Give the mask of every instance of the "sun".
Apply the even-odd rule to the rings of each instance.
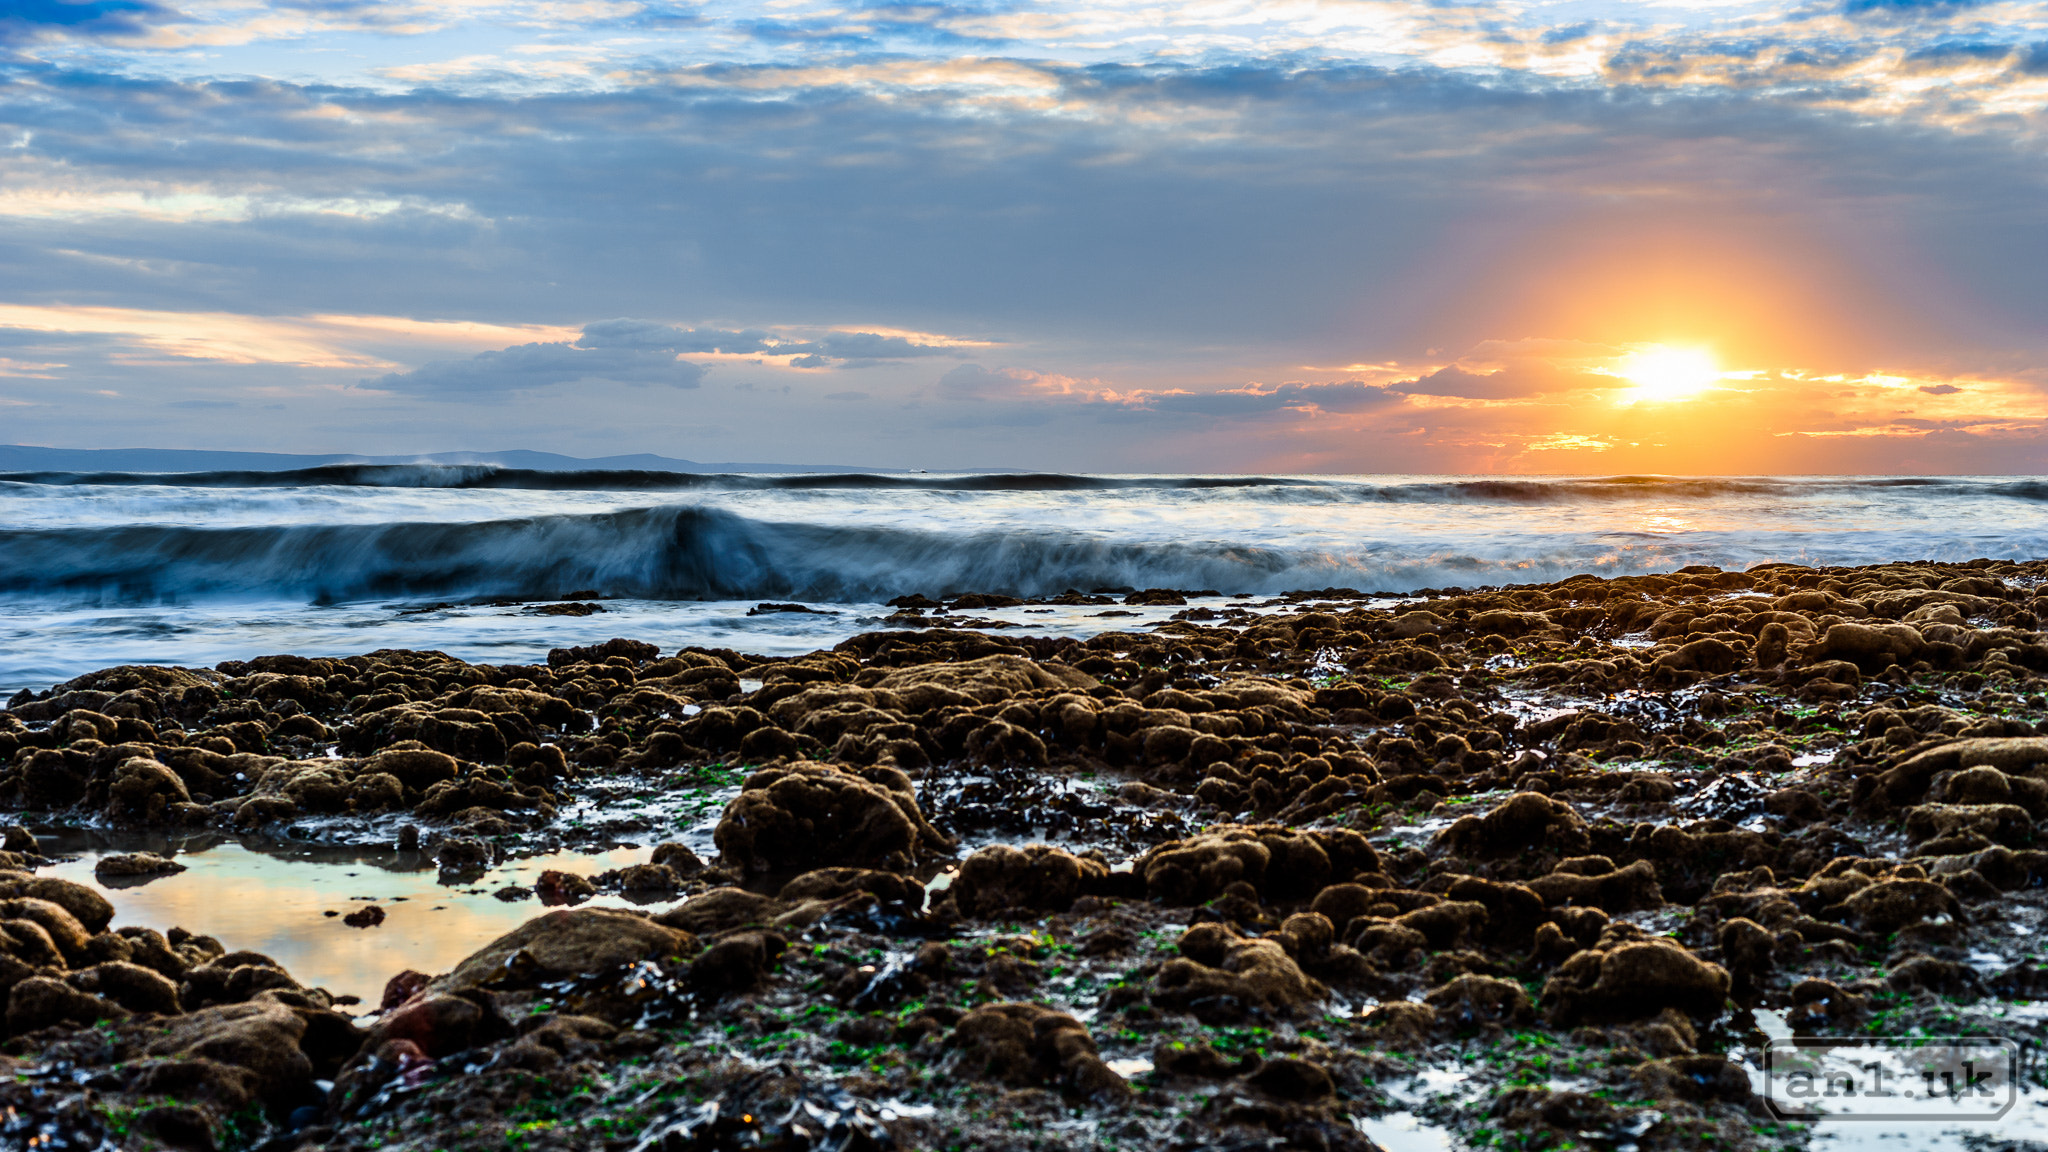
[[[1633,399],[1664,401],[1687,399],[1712,386],[1721,379],[1723,374],[1712,352],[1703,348],[1672,348],[1659,345],[1632,352],[1612,373],[1637,385]]]

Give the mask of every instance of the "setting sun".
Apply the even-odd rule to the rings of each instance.
[[[1629,355],[1613,373],[1638,386],[1634,399],[1675,400],[1688,398],[1711,386],[1721,378],[1722,373],[1712,353],[1704,348],[1683,349],[1655,346]]]

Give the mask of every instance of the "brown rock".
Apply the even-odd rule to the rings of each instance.
[[[94,875],[103,880],[113,880],[160,876],[178,873],[186,870],[186,866],[171,859],[152,853],[130,853],[104,856],[95,863]]]
[[[1191,942],[1193,951],[1220,962],[1212,965],[1190,955],[1167,961],[1156,976],[1152,1001],[1162,1007],[1189,1011],[1207,1023],[1231,1023],[1261,1013],[1291,1013],[1323,999],[1329,993],[1321,983],[1307,976],[1279,942],[1271,939],[1241,939],[1218,924],[1198,927],[1222,929],[1225,936],[1219,948],[1204,935]]]
[[[1422,1001],[1435,1010],[1437,1021],[1461,1028],[1523,1024],[1534,1018],[1534,1010],[1526,991],[1516,982],[1483,975],[1467,974],[1456,978],[1426,993]]]
[[[733,887],[711,889],[657,916],[657,923],[697,935],[707,936],[750,925],[765,925],[788,909],[786,905],[774,898]]]
[[[1085,691],[1099,685],[1093,677],[1063,665],[1036,662],[1021,656],[994,655],[968,661],[917,665],[892,671],[874,686],[897,694],[912,711],[925,711],[918,698],[920,688],[935,688],[971,698],[981,703],[996,703],[1035,689],[1071,689]]]
[[[742,932],[724,936],[691,962],[689,972],[691,987],[701,993],[717,993],[741,991],[754,987],[787,948],[787,940],[780,933],[765,930]]]
[[[132,1012],[162,1015],[176,1015],[181,1009],[177,986],[160,973],[133,963],[114,961],[99,964],[72,976],[72,982],[80,989],[109,1000]]]
[[[172,805],[190,803],[191,797],[181,777],[169,768],[153,759],[136,757],[123,762],[116,770],[109,786],[109,799],[105,815],[116,822],[151,824],[160,823]]]
[[[1108,866],[1096,860],[1076,857],[1067,852],[1044,845],[1034,845],[1021,849],[999,844],[976,851],[963,862],[950,890],[962,915],[990,918],[1013,909],[1025,911],[1065,911],[1088,885],[1108,875]]]
[[[1540,793],[1522,792],[1508,798],[1482,816],[1463,816],[1439,834],[1433,846],[1473,859],[1495,859],[1535,853],[1563,856],[1584,852],[1590,841],[1583,821],[1570,806]]]
[[[1640,860],[1618,869],[1603,857],[1579,858],[1589,862],[1564,861],[1548,875],[1531,880],[1528,884],[1549,906],[1572,906],[1595,907],[1612,914],[1656,908],[1664,903],[1654,867],[1648,862]],[[1595,870],[1592,860],[1605,865],[1604,870]]]
[[[66,963],[77,963],[85,956],[91,934],[67,909],[50,901],[24,897],[0,900],[0,922],[30,922],[42,929],[50,943],[61,953]]]
[[[1035,1003],[998,1003],[976,1008],[960,1019],[950,1041],[958,1053],[955,1066],[964,1075],[1026,1088],[1051,1083],[1077,1095],[1106,1102],[1123,1099],[1130,1089],[1124,1080],[1105,1065],[1085,1027],[1072,1016]]]
[[[24,897],[51,902],[62,907],[78,920],[89,934],[96,934],[105,930],[113,915],[113,906],[99,893],[85,886],[53,877],[36,877],[26,873],[0,872],[0,898]]]
[[[33,975],[14,984],[9,994],[7,1010],[7,1028],[10,1035],[19,1035],[61,1023],[89,1025],[105,1019],[125,1018],[129,1012],[115,1004],[72,987],[61,980]]]
[[[453,990],[485,986],[516,971],[519,983],[534,983],[587,973],[598,973],[630,963],[680,954],[690,946],[690,936],[637,913],[615,909],[592,908],[549,912],[498,938],[461,962],[452,973],[436,982],[437,987]]]
[[[1730,991],[1730,978],[1725,969],[1699,959],[1674,941],[1656,940],[1622,943],[1605,950],[1585,950],[1568,959],[1546,983],[1541,998],[1553,1024],[1567,1025],[1584,1020],[1625,1020],[1646,1018],[1672,1007],[1704,1020],[1720,1013]]]
[[[1213,899],[1232,884],[1243,881],[1265,898],[1306,898],[1333,883],[1379,869],[1378,856],[1359,834],[1346,830],[1303,831],[1271,824],[1246,826],[1218,825],[1195,837],[1158,845],[1133,866],[1154,898],[1173,904],[1194,904]]]
[[[1313,1062],[1296,1058],[1280,1057],[1266,1060],[1244,1079],[1248,1085],[1274,1097],[1292,1101],[1307,1101],[1325,1099],[1335,1094],[1335,1082],[1326,1068]]]
[[[1828,914],[1841,917],[1864,932],[1882,935],[1941,916],[1961,918],[1961,907],[1955,896],[1940,884],[1925,879],[1896,879],[1878,882],[1861,889]]]
[[[828,764],[801,761],[760,771],[745,781],[741,794],[729,805],[714,834],[724,859],[753,870],[798,869],[843,865],[907,869],[918,856],[951,848],[953,842],[931,826],[918,808],[910,778],[898,769],[881,766],[849,770]]]

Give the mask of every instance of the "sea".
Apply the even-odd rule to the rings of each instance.
[[[1559,477],[966,474],[883,473],[713,474],[626,470],[538,470],[484,465],[374,464],[273,471],[0,473],[0,694],[43,688],[94,669],[125,663],[204,665],[270,653],[343,656],[384,648],[437,649],[474,662],[532,662],[554,648],[626,635],[671,649],[697,645],[771,654],[805,653],[887,625],[892,597],[980,592],[1035,599],[1158,588],[1214,593],[1220,601],[1331,587],[1383,594],[1541,582],[1587,573],[1610,577],[1707,563],[1732,570],[1771,561],[1824,565],[2048,556],[2048,481],[2021,477]],[[1038,603],[971,613],[1040,634],[1082,636],[1162,618],[1179,609]],[[542,615],[543,605],[572,596],[603,609],[584,616]]]

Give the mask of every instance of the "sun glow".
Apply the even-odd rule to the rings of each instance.
[[[1633,383],[1637,388],[1629,400],[1669,401],[1687,399],[1714,385],[1723,375],[1711,351],[1703,348],[1671,348],[1659,345],[1631,353],[1612,373]]]

